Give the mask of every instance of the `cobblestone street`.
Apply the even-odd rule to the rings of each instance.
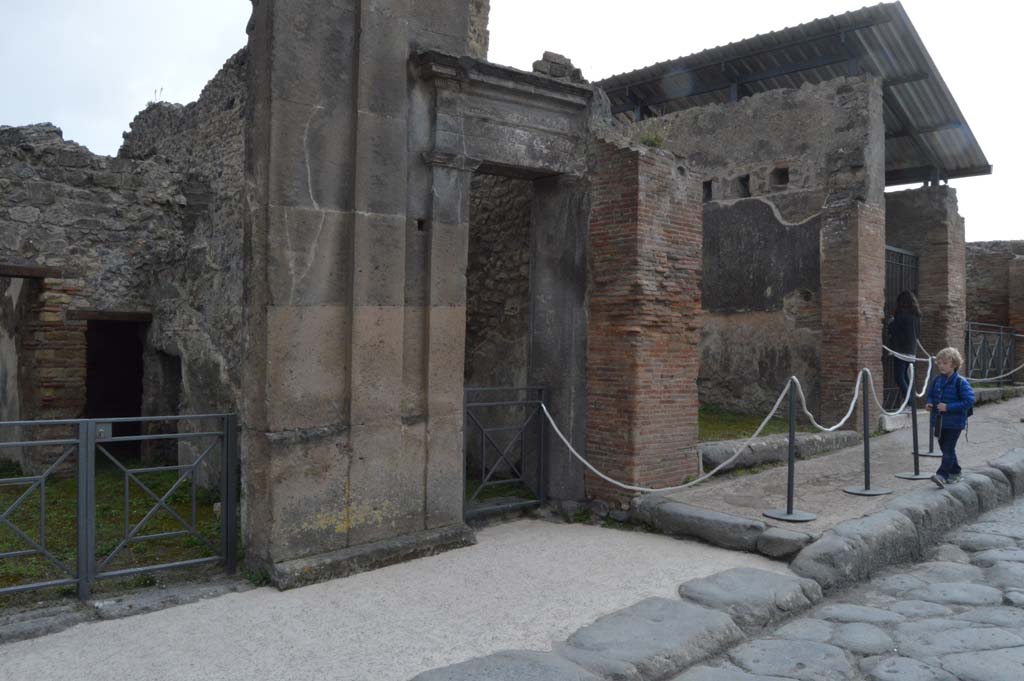
[[[764,637],[741,644],[720,657],[684,672],[675,681],[776,681],[780,679],[900,681],[1019,681],[1024,675],[1024,503],[1018,499],[1014,504],[991,512],[953,532],[929,553],[930,561],[890,570],[858,587],[832,594],[811,610]]]

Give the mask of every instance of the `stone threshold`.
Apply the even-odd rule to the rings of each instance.
[[[770,464],[785,463],[788,459],[788,435],[773,435],[755,439],[731,464],[722,467],[721,472]],[[796,458],[804,459],[823,454],[854,445],[860,441],[859,433],[847,430],[828,433],[796,433]],[[744,442],[745,439],[716,441],[701,443],[698,448],[703,472],[713,469],[730,458]]]
[[[466,546],[474,545],[476,541],[474,531],[464,524],[424,531],[341,550],[273,564],[268,570],[272,584],[279,589],[284,590],[342,577]]]

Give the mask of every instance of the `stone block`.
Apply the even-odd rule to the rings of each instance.
[[[768,527],[762,535],[758,538],[756,548],[758,552],[771,558],[786,560],[796,554],[803,548],[814,539],[808,534],[775,527]]]
[[[372,542],[420,530],[424,528],[424,470],[426,463],[426,452],[421,443],[407,449],[406,429],[398,418],[392,421],[377,420],[364,424],[353,425],[351,432],[352,460],[349,482],[349,519],[350,545]]]
[[[351,289],[350,284],[353,265],[352,258],[352,214],[323,210],[313,210],[301,207],[283,207],[271,206],[269,212],[267,263],[267,274],[270,303],[277,306],[328,305],[345,305],[349,303]]]
[[[1016,448],[990,462],[991,466],[1001,471],[1008,479],[1012,487],[1014,496],[1019,496],[1024,494],[1024,448]]]
[[[427,408],[429,414],[436,416],[462,414],[464,399],[463,390],[464,386],[465,340],[466,311],[464,307],[431,306],[427,311]]]
[[[922,489],[898,497],[887,504],[887,508],[901,513],[907,516],[917,528],[922,547],[932,543],[946,532],[966,522],[969,518],[966,507],[946,490]]]
[[[467,257],[469,234],[469,223],[448,223],[434,221],[431,226],[429,256],[429,301],[431,306],[463,307],[466,305],[467,288]]]
[[[358,124],[355,161],[354,205],[357,211],[404,217],[407,203],[407,154],[408,132],[405,118],[394,118],[359,110],[357,116]]]
[[[352,284],[353,306],[401,306],[404,302],[405,251],[406,221],[404,216],[356,213],[352,238]]]
[[[427,422],[426,431],[427,462],[426,467],[426,527],[440,527],[462,522],[463,513],[464,487],[463,427],[462,414],[430,416]]]
[[[758,539],[767,527],[763,522],[703,509],[673,501],[661,501],[649,495],[641,498],[638,509],[649,503],[657,504],[653,508],[637,511],[637,515],[660,531],[673,536],[695,537],[717,546],[755,552]]]
[[[361,306],[354,309],[352,317],[351,353],[352,371],[351,424],[358,425],[379,422],[398,422],[400,415],[403,359],[403,338],[404,308],[395,306]]]
[[[273,431],[339,424],[347,421],[350,379],[348,361],[350,310],[347,306],[284,306],[267,308],[267,373],[268,427]]]
[[[740,646],[730,652],[729,657],[738,666],[751,673],[774,677],[782,677],[804,681],[819,681],[826,678],[832,681],[852,681],[860,677],[857,671],[851,667],[842,649],[828,644],[809,641],[765,640],[755,640]]]
[[[299,206],[316,210],[324,209],[345,212],[353,210],[355,143],[353,108],[348,101],[345,106],[325,103],[300,104],[283,99],[274,99],[274,122],[269,135],[270,144],[268,204],[282,206]]]
[[[984,513],[1001,505],[1009,500],[1004,495],[993,480],[988,476],[977,473],[969,472],[963,475],[963,479],[974,492],[978,500],[979,509],[979,513]]]
[[[600,681],[601,677],[594,675],[566,659],[551,653],[531,651],[503,651],[494,654],[422,673],[414,677],[411,681],[479,681],[485,679],[492,681]]]
[[[633,679],[665,678],[742,640],[744,634],[726,614],[690,603],[670,599],[648,598],[634,605],[602,617],[574,633],[564,646],[559,646],[555,651],[579,665],[604,677],[615,674],[614,678]]]
[[[682,598],[728,614],[734,622],[748,632],[787,618],[811,606],[822,599],[821,588],[813,580],[779,574],[751,568],[733,568],[708,577],[691,580],[680,585],[679,593]]]

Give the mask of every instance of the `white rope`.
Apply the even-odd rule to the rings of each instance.
[[[850,406],[846,414],[841,421],[831,427],[824,427],[818,423],[808,409],[806,398],[799,380],[795,376],[790,379],[795,382],[800,399],[802,411],[809,420],[812,425],[824,432],[832,432],[839,429],[850,419],[854,412],[859,396],[861,382],[859,379],[855,382],[854,393]]]
[[[866,368],[862,371],[868,376],[868,383],[870,387],[873,400],[876,405],[882,413],[891,416],[896,416],[902,413],[903,409],[908,405],[911,395],[915,391],[911,390],[908,391],[901,406],[897,410],[892,412],[886,411],[878,397],[873,381],[873,377],[869,369]],[[914,372],[915,368],[914,364],[910,364],[910,385],[914,385]]]
[[[882,346],[884,350],[888,352],[895,357],[909,363],[916,362],[930,362],[930,356],[923,358],[898,352],[888,347],[883,344]]]
[[[981,378],[965,377],[973,383],[997,381],[1012,375],[1024,368],[1024,364],[1019,365],[1019,366],[1007,373],[994,377]]]
[[[721,469],[731,463],[759,436],[761,432],[774,415],[788,391],[790,382],[797,380],[793,376],[786,384],[771,410],[751,437],[746,440],[734,453],[731,457],[721,463],[710,471],[690,482],[675,486],[660,488],[652,488],[630,485],[616,480],[602,473],[577,452],[562,433],[554,421],[545,404],[541,402],[541,408],[545,416],[559,438],[572,454],[587,468],[593,473],[602,479],[625,490],[649,493],[669,492],[686,488],[697,484],[716,474]]]
[[[927,372],[920,392],[914,391],[916,397],[921,398],[928,392],[931,375],[934,364],[935,362],[929,361]],[[911,381],[911,385],[913,384]]]

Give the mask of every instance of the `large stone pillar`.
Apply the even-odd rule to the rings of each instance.
[[[922,344],[933,354],[943,347],[951,346],[963,349],[966,311],[966,260],[964,222],[958,212],[955,188],[947,186],[934,186],[886,194],[886,244],[916,253],[918,257],[918,298],[922,313]]]
[[[591,289],[589,297],[588,349],[588,456],[595,466],[618,480],[637,486],[657,487],[676,485],[698,472],[697,438],[700,301],[700,271],[702,259],[702,212],[700,179],[686,172],[674,157],[662,152],[642,151],[598,142],[590,224],[590,253]],[[632,495],[589,474],[586,481],[588,496],[626,504]]]
[[[884,276],[885,216],[882,209],[856,200],[846,200],[826,207],[823,217],[821,236],[822,345],[821,352],[821,417],[826,425],[831,425],[843,417],[848,410],[861,369],[866,367],[871,370],[876,390],[881,400],[882,382],[881,352],[884,297]],[[847,427],[854,428],[861,424],[862,412],[859,406]],[[872,405],[872,420],[878,410]]]
[[[463,324],[447,318],[464,314],[464,306],[450,311],[433,308],[448,281],[464,297],[465,226],[438,206],[466,213],[468,187],[442,179],[434,187],[438,217],[430,227],[430,312],[423,308],[422,263],[410,262],[423,252],[410,235],[426,236],[425,224],[408,218],[410,165],[425,175],[423,162],[409,151],[410,43],[456,50],[466,42],[466,3],[447,2],[453,33],[435,30],[433,4],[400,0],[256,0],[250,29],[251,99],[247,129],[246,328],[243,374],[243,527],[249,559],[268,567],[278,586],[290,586],[464,543],[472,538],[461,521],[461,463],[460,433]],[[462,238],[450,267],[433,265],[450,240]],[[417,206],[422,204],[431,187],[417,187]]]

